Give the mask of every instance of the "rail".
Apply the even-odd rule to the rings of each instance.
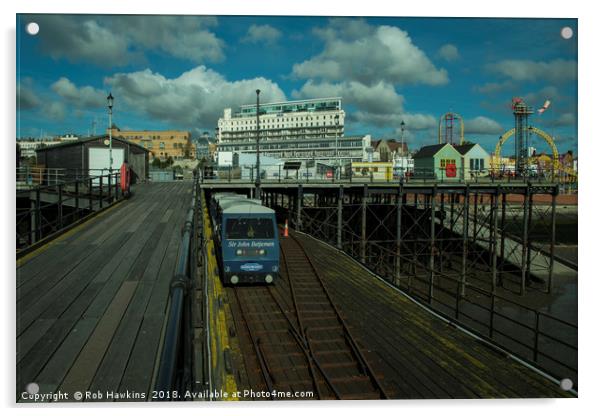
[[[319,169],[307,167],[296,169],[283,169],[283,165],[268,165],[262,164],[262,182],[269,183],[339,183],[344,182],[359,183],[449,183],[488,184],[521,183],[559,183],[565,185],[568,191],[577,191],[577,182],[576,177],[551,168],[529,168],[522,175],[508,169],[491,168],[474,170],[470,169],[442,167],[430,168],[411,168],[403,169],[394,167],[390,162],[388,167],[381,164],[373,166],[365,161],[361,166],[355,167],[347,167],[345,172],[337,173],[333,167]],[[253,166],[234,167],[230,166],[220,168],[215,171],[207,171],[200,180],[204,183],[254,183],[256,171]]]
[[[482,336],[503,350],[511,352],[530,364],[541,369],[559,379],[565,378],[569,373],[576,385],[577,365],[577,325],[546,313],[526,306],[509,298],[491,292],[469,283],[443,273],[416,258],[397,253],[396,248],[390,248],[378,243],[366,241],[364,264],[370,270],[401,290],[426,307],[441,314],[454,323]],[[342,233],[342,251],[359,261],[361,254],[362,237],[346,229]],[[407,268],[423,270],[422,274],[408,274],[397,281],[395,266],[397,259]],[[314,237],[322,240],[336,248],[337,242],[327,236],[336,235],[336,231]],[[335,229],[338,225],[330,223],[321,226]],[[296,226],[294,215],[290,222]]]
[[[120,171],[97,176],[87,176],[74,179],[68,179],[64,176],[56,182],[42,184],[29,189],[17,189],[16,194],[17,201],[16,216],[16,238],[17,256],[24,254],[26,250],[46,239],[59,234],[74,223],[82,220],[109,206],[124,197],[120,187]]]
[[[166,324],[155,386],[158,401],[178,400],[180,397],[175,392],[181,392],[190,389],[192,360],[192,298],[189,293],[194,281],[193,276],[196,270],[196,227],[198,223],[198,199],[197,184],[198,178],[195,173],[193,185],[193,196],[183,229],[176,266],[170,289],[170,299]]]

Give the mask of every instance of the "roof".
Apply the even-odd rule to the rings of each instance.
[[[460,154],[464,155],[470,151],[470,150],[478,144],[475,143],[470,143],[472,144],[454,145],[454,147]]]
[[[421,158],[431,157],[438,153],[443,147],[447,146],[447,143],[443,143],[445,144],[440,144],[425,146],[420,149],[414,156],[414,159]]]
[[[239,202],[230,204],[223,209],[222,212],[224,214],[274,214],[275,211],[267,207],[250,202],[242,200]]]
[[[38,152],[42,151],[46,151],[71,146],[75,146],[84,143],[93,141],[104,138],[108,139],[110,137],[107,135],[100,135],[98,136],[93,136],[85,138],[81,138],[77,140],[66,141],[62,143],[50,146],[42,147],[35,150]],[[117,141],[134,146],[146,152],[150,151],[144,147],[137,144],[121,138],[113,137],[112,140]]]

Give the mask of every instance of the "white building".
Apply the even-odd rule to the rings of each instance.
[[[342,166],[347,162],[367,160],[370,143],[370,136],[344,137],[345,112],[342,110],[341,97],[259,104],[259,124],[260,154],[284,160],[307,161],[317,161],[335,165],[339,160]],[[216,134],[219,152],[226,151],[241,153],[255,153],[257,140],[256,105],[242,105],[234,115],[231,108],[225,109],[223,117],[219,119]]]
[[[24,158],[36,157],[36,149],[45,146],[50,146],[60,144],[62,141],[53,139],[50,140],[46,139],[40,140],[30,139],[25,140],[17,140],[17,144],[19,145],[21,158],[26,159]]]

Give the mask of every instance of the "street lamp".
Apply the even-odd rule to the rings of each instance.
[[[260,189],[261,185],[260,170],[260,130],[259,103],[259,99],[260,91],[258,88],[256,91],[257,98],[256,103],[256,121],[257,125],[256,126],[257,132],[256,153],[256,157],[257,173],[255,181],[255,194],[257,199],[260,199]]]
[[[339,156],[338,147],[339,127],[339,114],[335,115],[335,123],[336,127],[335,136],[335,175],[336,179],[339,179],[339,159],[338,154]]]
[[[114,99],[111,92],[110,92],[107,98],[109,117],[109,162],[110,160],[109,169],[109,174],[113,173],[112,172],[113,159],[112,154],[112,113],[113,103]]]

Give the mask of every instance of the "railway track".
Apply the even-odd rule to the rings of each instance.
[[[382,399],[388,397],[377,376],[366,359],[324,284],[318,270],[302,246],[295,238],[281,239],[281,277],[274,286],[250,286],[228,289],[236,303],[233,312],[238,335],[242,339],[241,346],[250,385],[260,390],[284,392],[313,392],[313,399]]]

